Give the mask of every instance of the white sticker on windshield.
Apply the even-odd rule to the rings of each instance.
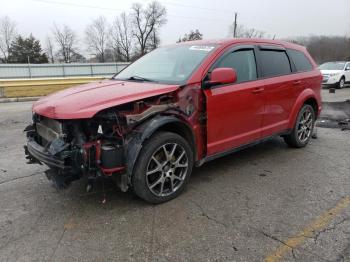
[[[214,46],[205,46],[197,45],[196,46],[192,46],[188,49],[192,50],[201,51],[209,52],[214,49]]]

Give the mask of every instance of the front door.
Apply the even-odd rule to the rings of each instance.
[[[204,91],[206,97],[207,109],[207,152],[208,156],[250,143],[261,138],[261,128],[264,109],[264,101],[263,97],[264,87],[264,80],[257,80],[258,76],[254,48],[235,48],[231,51],[223,55],[214,65],[211,69],[227,67],[233,68],[237,74],[237,79],[236,83],[225,85],[214,86]]]

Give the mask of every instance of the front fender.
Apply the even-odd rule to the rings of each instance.
[[[289,116],[288,123],[288,129],[292,129],[294,128],[296,119],[299,112],[305,101],[311,98],[315,99],[318,107],[318,112],[320,109],[320,107],[319,100],[316,93],[311,89],[309,88],[307,89],[305,89],[299,96],[294,104],[294,105]]]
[[[127,174],[130,179],[139,154],[142,148],[144,141],[151,137],[158,129],[167,124],[171,123],[175,123],[177,122],[183,124],[183,122],[178,118],[174,116],[157,115],[148,121],[144,122],[132,131],[128,136],[126,140],[126,148],[125,152],[126,160]]]

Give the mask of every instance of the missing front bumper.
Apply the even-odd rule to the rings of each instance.
[[[65,165],[64,159],[62,159],[53,155],[46,151],[46,149],[33,140],[28,140],[26,146],[24,146],[26,156],[27,156],[28,160],[29,158],[34,164],[35,160],[40,163],[43,163],[50,167],[57,168],[65,170],[69,169],[72,167]]]

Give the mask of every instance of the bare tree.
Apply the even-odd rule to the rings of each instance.
[[[50,37],[48,36],[47,35],[46,42],[46,46],[45,50],[50,62],[53,63],[54,63],[54,45]]]
[[[2,56],[1,60],[3,60],[6,64],[8,61],[8,57],[11,44],[14,40],[16,37],[16,25],[9,17],[5,16],[5,17],[0,18],[0,49]]]
[[[74,53],[75,44],[77,43],[77,38],[75,33],[71,28],[66,25],[64,25],[60,28],[55,23],[53,29],[53,34],[57,43],[59,47],[59,53],[65,63],[69,63],[71,60],[71,58]]]
[[[88,46],[89,51],[93,52],[96,56],[98,58],[99,62],[105,62],[105,54],[109,38],[109,26],[107,21],[105,17],[101,16],[94,20],[93,20],[91,24],[87,26],[85,33],[86,37],[85,35],[86,42]]]
[[[129,16],[124,12],[121,14],[119,18],[117,17],[111,27],[111,38],[112,48],[124,58],[122,59],[128,62],[129,62],[131,58],[132,44],[132,39],[133,37],[131,29],[131,24]]]
[[[150,43],[149,43],[153,33],[157,33],[157,29],[166,23],[166,9],[158,1],[151,2],[145,9],[141,4],[133,4],[132,8],[132,12],[133,34],[137,40],[139,51],[141,56],[148,52],[148,48]],[[155,37],[152,38],[156,39]]]
[[[150,41],[148,42],[150,42],[148,46],[151,50],[155,49],[159,46],[160,42],[160,38],[158,33],[156,28],[155,30],[154,28],[153,32],[150,37]]]
[[[181,38],[181,36],[177,42],[179,43],[180,42],[190,41],[201,40],[203,39],[203,34],[197,29],[195,30],[191,30],[190,33],[183,35],[185,36]]]
[[[236,37],[239,38],[262,38],[267,37],[265,33],[265,32],[258,30],[254,28],[250,28],[243,25],[238,25],[236,28]],[[231,25],[230,28],[230,33],[229,33],[232,37],[234,29],[234,25]]]

